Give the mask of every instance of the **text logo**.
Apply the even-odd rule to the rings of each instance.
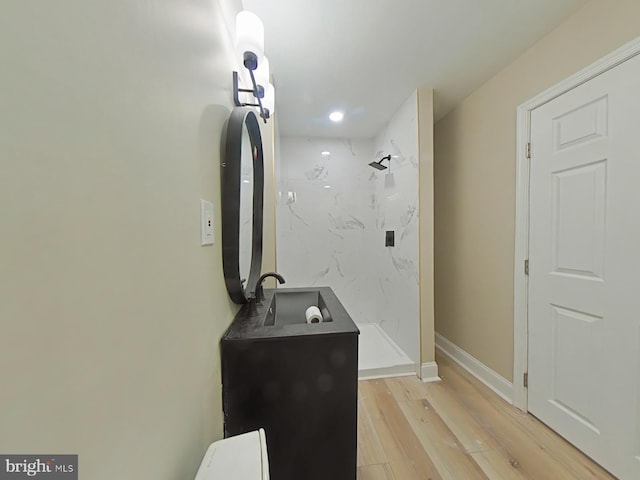
[[[78,480],[78,456],[66,454],[64,455],[0,455],[0,480],[36,479],[41,480]]]

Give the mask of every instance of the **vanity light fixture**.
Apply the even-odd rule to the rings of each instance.
[[[258,107],[259,112],[265,123],[274,111],[275,101],[275,93],[273,85],[269,83],[269,66],[267,58],[263,55],[264,47],[264,28],[260,19],[250,11],[241,11],[236,18],[236,46],[241,56],[243,66],[248,70],[251,80],[252,88],[240,88],[239,83],[239,72],[233,71],[234,102],[236,106],[247,106]],[[251,93],[255,99],[254,103],[241,102],[239,93]]]

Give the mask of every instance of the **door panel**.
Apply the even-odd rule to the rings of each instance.
[[[592,372],[597,369],[603,355],[602,336],[603,318],[557,306],[552,306],[553,314],[553,357],[554,368],[552,379],[552,395],[549,400],[551,404],[576,421],[599,435],[600,431],[601,418],[599,414],[601,407],[598,403],[598,379],[593,377]]]
[[[530,167],[529,309],[528,314],[529,344],[528,410],[623,480],[640,478],[640,280],[640,153],[638,120],[640,116],[640,57],[636,57],[532,111],[531,119],[532,157]]]
[[[574,167],[552,174],[553,188],[553,241],[554,273],[576,275],[603,280],[604,262],[606,177],[606,160]]]
[[[556,151],[583,143],[607,135],[608,127],[608,97],[606,96],[577,107],[553,120],[554,128]]]

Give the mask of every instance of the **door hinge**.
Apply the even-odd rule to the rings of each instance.
[[[529,141],[526,146],[526,157],[527,159],[531,159],[531,144]]]
[[[529,259],[526,259],[524,262],[524,271],[525,275],[529,276]]]
[[[528,388],[528,372],[525,372],[523,375],[523,384],[525,388]]]

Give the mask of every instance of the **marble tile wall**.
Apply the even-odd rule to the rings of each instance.
[[[418,233],[418,155],[417,98],[414,92],[394,115],[385,129],[372,139],[343,139],[282,137],[276,162],[277,202],[276,211],[277,267],[287,280],[287,286],[331,286],[357,323],[378,323],[414,362],[419,363]],[[392,154],[390,168],[379,172],[367,164]],[[395,247],[385,247],[385,230],[395,230]]]

